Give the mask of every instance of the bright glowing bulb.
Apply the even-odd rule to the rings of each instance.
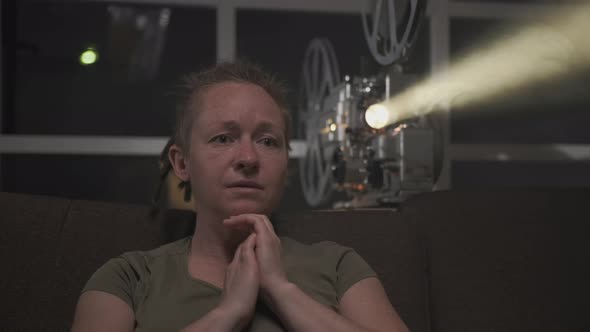
[[[337,128],[337,125],[333,123],[331,124],[330,124],[329,128],[331,132],[335,132]]]
[[[368,125],[375,129],[379,129],[384,127],[389,124],[390,115],[391,111],[385,106],[381,104],[374,104],[367,109],[365,113],[365,119]]]
[[[80,60],[81,65],[90,65],[94,63],[98,60],[98,56],[97,52],[94,49],[90,48],[86,50],[80,55],[79,61]]]

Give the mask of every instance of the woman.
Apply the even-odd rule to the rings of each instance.
[[[272,77],[254,65],[224,63],[206,71],[190,76],[186,86],[188,94],[179,110],[174,141],[168,150],[169,161],[175,173],[192,191],[198,216],[193,236],[163,246],[152,251],[127,253],[106,263],[89,280],[78,302],[73,327],[73,331],[303,331],[408,331],[389,302],[382,286],[369,266],[353,250],[328,242],[305,246],[289,238],[278,238],[268,217],[279,202],[286,183],[290,120],[283,88]]]

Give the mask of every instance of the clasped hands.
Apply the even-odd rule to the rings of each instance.
[[[237,247],[233,259],[227,268],[221,302],[219,306],[231,317],[235,317],[241,326],[247,324],[253,317],[259,292],[262,296],[263,301],[272,309],[272,302],[275,295],[283,286],[289,285],[287,278],[282,265],[280,240],[277,236],[271,223],[265,215],[251,214],[236,215],[222,221],[226,227],[234,227],[238,229],[250,229],[252,233]]]

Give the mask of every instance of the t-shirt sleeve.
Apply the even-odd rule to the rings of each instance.
[[[337,274],[336,287],[338,299],[341,299],[344,294],[351,286],[364,279],[371,277],[377,277],[376,273],[362,257],[357,252],[350,248],[343,247],[343,251],[337,265]]]
[[[141,272],[137,265],[129,257],[121,256],[109,260],[94,273],[87,282],[81,293],[92,290],[107,292],[120,298],[127,303],[133,309],[135,309],[134,302],[134,296],[136,288],[140,280]]]

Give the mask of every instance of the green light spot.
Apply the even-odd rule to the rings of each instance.
[[[90,65],[94,63],[98,60],[98,56],[97,52],[93,49],[89,48],[90,49],[85,50],[80,56],[79,60],[82,65]]]

